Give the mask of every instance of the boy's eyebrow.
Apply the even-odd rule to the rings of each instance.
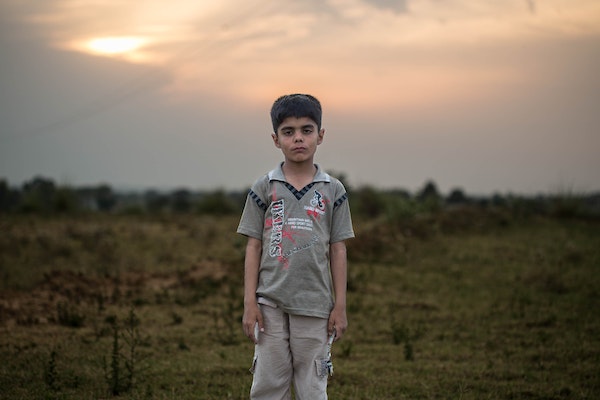
[[[309,128],[314,129],[316,125],[311,123],[312,124],[306,124],[301,126],[300,129],[304,129],[302,130]],[[295,128],[295,126],[286,125],[279,128],[282,130],[296,129]]]

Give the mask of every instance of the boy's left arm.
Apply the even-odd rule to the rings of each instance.
[[[346,313],[346,299],[347,277],[347,255],[345,241],[335,242],[330,244],[330,262],[334,293],[335,297],[335,303],[333,309],[330,314],[328,325],[329,334],[331,335],[335,328],[336,334],[335,340],[340,340],[346,330],[348,325]]]

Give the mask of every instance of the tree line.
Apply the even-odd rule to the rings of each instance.
[[[196,212],[210,214],[227,214],[238,212],[240,199],[245,197],[245,193],[229,192],[220,189],[212,191],[193,191],[183,188],[170,191],[148,190],[140,193],[136,192],[123,192],[117,191],[107,184],[101,184],[93,186],[73,187],[66,185],[58,185],[51,179],[45,177],[37,176],[26,182],[20,187],[11,187],[6,180],[0,178],[0,213],[45,214],[76,213],[80,212],[129,213],[159,213],[163,212],[182,213]]]
[[[19,187],[12,187],[7,180],[0,178],[0,214],[59,214],[92,212],[105,213],[155,214],[160,213],[191,213],[221,215],[240,214],[248,190],[228,191],[222,189],[195,191],[183,187],[167,191],[151,190],[132,192],[115,191],[109,184],[99,184],[94,186],[74,187],[56,184],[52,179],[41,176],[36,176]],[[403,189],[380,189],[366,185],[355,188],[349,185],[344,174],[333,174],[346,185],[350,198],[353,215],[370,218],[386,217],[395,218],[411,218],[418,214],[433,213],[464,207],[492,208],[509,210],[515,214],[549,214],[562,217],[583,217],[600,218],[600,192],[589,194],[558,193],[550,195],[527,196],[494,194],[487,196],[470,196],[462,188],[454,188],[446,195],[442,194],[433,180],[426,181],[421,188],[413,193]]]

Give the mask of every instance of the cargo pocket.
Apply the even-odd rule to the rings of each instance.
[[[333,364],[331,360],[331,350],[333,343],[335,339],[336,333],[335,328],[332,333],[329,337],[327,343],[327,357],[325,358],[315,360],[316,364],[316,368],[317,376],[321,378],[333,375]]]
[[[316,372],[318,377],[322,378],[333,375],[333,366],[332,362],[330,358],[325,358],[327,359],[321,359],[315,360],[316,366]]]
[[[249,372],[253,375],[256,369],[257,359],[258,358],[256,354],[255,354],[253,358],[251,367],[249,368]]]

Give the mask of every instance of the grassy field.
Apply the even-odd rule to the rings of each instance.
[[[600,399],[600,223],[590,221],[541,218],[516,219],[491,213],[465,212],[399,222],[381,220],[355,221],[358,238],[349,243],[348,333],[333,349],[335,372],[328,385],[331,399]],[[244,240],[234,233],[239,217],[161,216],[94,215],[74,217],[1,216],[0,223],[0,399],[103,399],[117,397],[131,399],[243,399],[248,397],[252,346],[241,333],[243,261]]]

